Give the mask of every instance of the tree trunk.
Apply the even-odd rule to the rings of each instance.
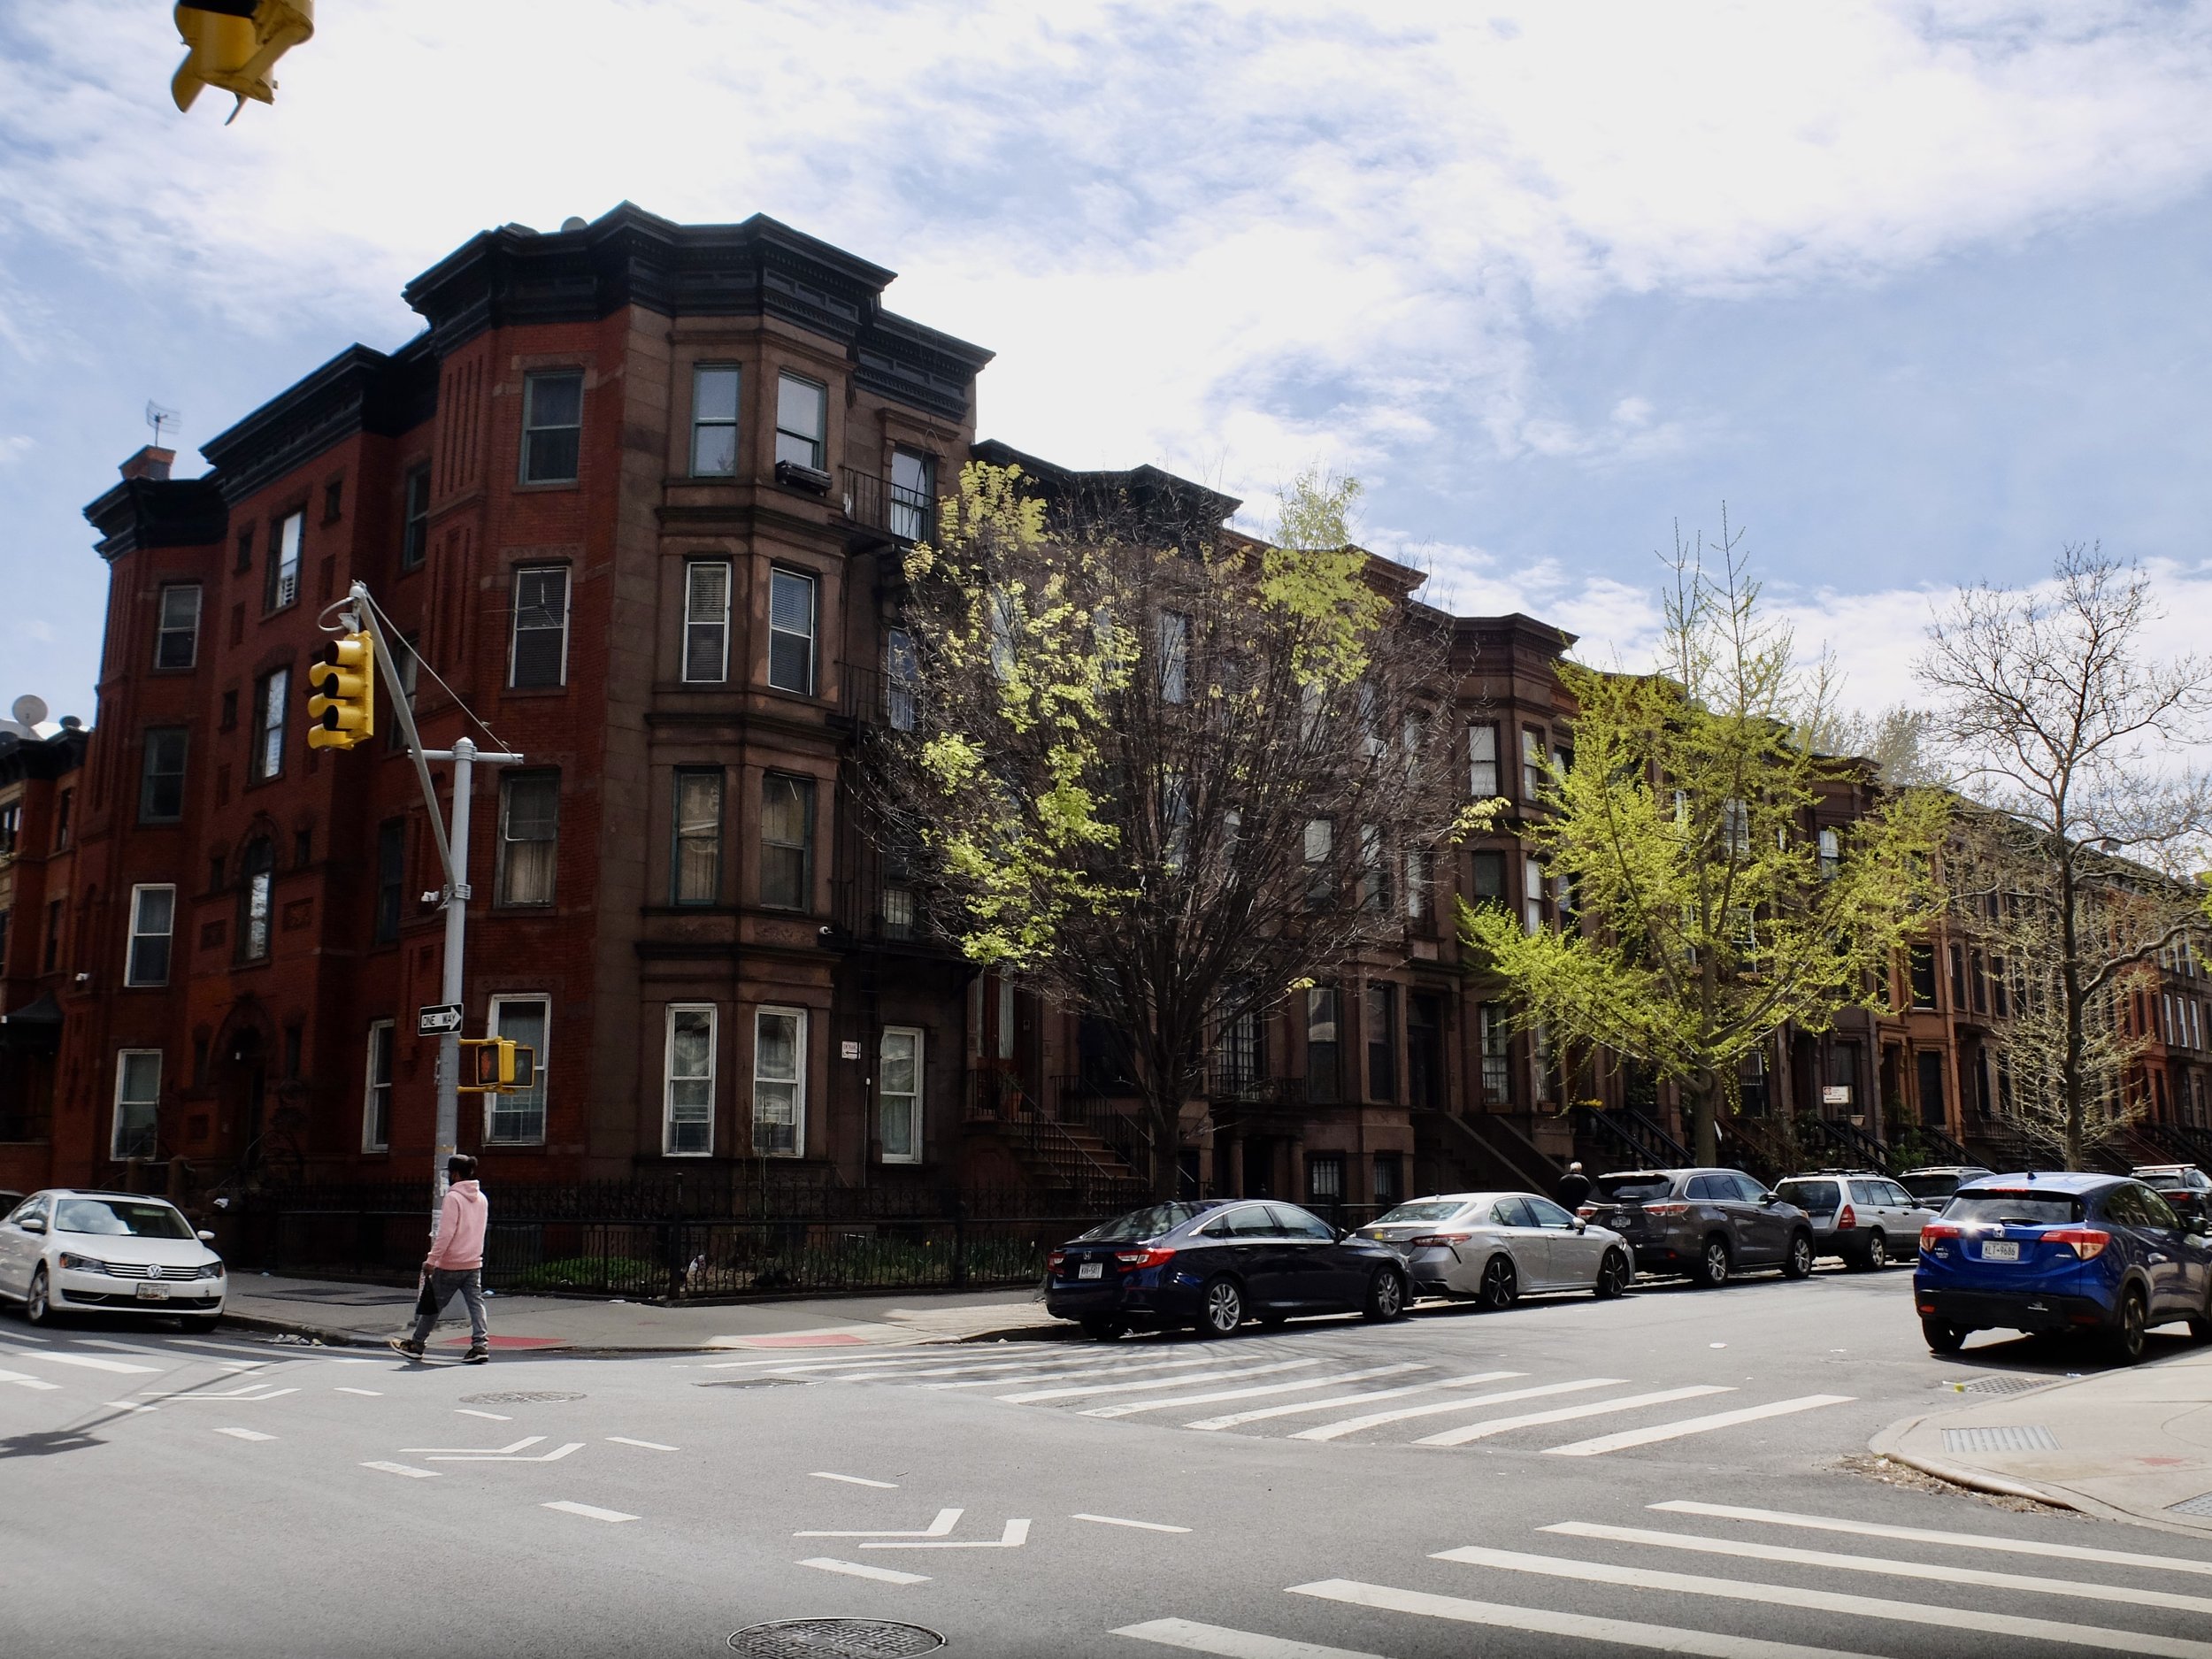
[[[1700,1164],[1714,1165],[1717,1159],[1717,1130],[1716,1118],[1717,1092],[1710,1076],[1701,1077],[1694,1085],[1685,1085],[1682,1091],[1694,1156]]]
[[[2061,818],[2059,844],[2063,849],[2060,861],[2061,973],[2064,1002],[2065,1035],[2062,1075],[2063,1102],[2062,1155],[2066,1170],[2082,1169],[2085,1135],[2083,1065],[2085,1014],[2079,950],[2077,875]]]

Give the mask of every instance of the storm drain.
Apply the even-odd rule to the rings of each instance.
[[[2186,1515],[2212,1517],[2212,1492],[2168,1507],[2170,1511]]]
[[[552,1403],[577,1401],[586,1397],[584,1394],[562,1392],[495,1392],[460,1396],[464,1404],[523,1404]]]
[[[2057,1379],[2046,1377],[1992,1374],[1978,1377],[1965,1382],[1942,1382],[1936,1386],[1952,1391],[1979,1395],[2001,1395],[2019,1393],[2044,1386]]]
[[[931,1629],[902,1623],[854,1618],[819,1618],[778,1621],[749,1626],[730,1635],[727,1643],[734,1653],[754,1659],[900,1659],[930,1653],[943,1646],[945,1639]]]
[[[1946,1451],[1955,1453],[2059,1451],[2059,1445],[2048,1429],[2041,1426],[2007,1426],[2000,1427],[1945,1429],[1943,1432]]]

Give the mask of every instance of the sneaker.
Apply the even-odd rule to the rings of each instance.
[[[409,1339],[396,1336],[388,1339],[388,1344],[392,1349],[404,1356],[413,1360],[423,1359],[426,1351],[424,1346]]]
[[[464,1356],[464,1363],[473,1364],[488,1363],[489,1356],[487,1346],[478,1345],[470,1348]]]

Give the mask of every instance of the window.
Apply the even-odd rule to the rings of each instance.
[[[1386,982],[1371,982],[1366,987],[1364,1014],[1369,1098],[1381,1102],[1394,1102],[1396,1098],[1396,1033],[1397,986]]]
[[[717,1010],[710,1005],[671,1005],[666,1014],[664,1153],[672,1156],[705,1156],[712,1152],[715,1094]]]
[[[1318,1102],[1334,1102],[1339,1096],[1339,993],[1335,987],[1317,986],[1307,989],[1307,1078],[1309,1100]]]
[[[155,668],[168,670],[190,669],[196,665],[197,634],[202,605],[202,588],[197,584],[179,584],[165,587],[160,593]]]
[[[540,1144],[545,1140],[547,1086],[549,1068],[549,997],[534,995],[518,996],[495,996],[491,999],[489,1025],[492,1033],[534,1049],[533,1081],[529,1090],[485,1095],[488,1114],[485,1133],[486,1142],[499,1144]]]
[[[578,369],[526,375],[522,465],[523,483],[572,482],[578,478],[580,442],[582,373]]]
[[[1303,831],[1303,852],[1307,875],[1307,897],[1309,908],[1318,909],[1326,905],[1333,896],[1333,823],[1326,818],[1309,818]]]
[[[673,815],[674,833],[671,902],[680,905],[711,905],[719,900],[723,772],[718,769],[682,768],[674,772]]]
[[[1478,724],[1468,726],[1470,794],[1476,801],[1492,799],[1500,795],[1497,748],[1497,728],[1492,725]]]
[[[389,1019],[373,1022],[368,1027],[365,1066],[363,1150],[380,1153],[389,1148],[390,1102],[393,1065],[395,1023]]]
[[[515,688],[557,687],[565,684],[570,572],[566,565],[518,567],[514,572],[511,600],[512,632],[509,684]]]
[[[894,450],[888,528],[894,535],[908,541],[920,541],[934,534],[934,457],[901,449]]]
[[[134,987],[162,986],[168,983],[175,910],[175,887],[168,885],[139,885],[133,888],[130,932],[126,968],[126,984]]]
[[[772,687],[810,696],[815,685],[816,581],[812,575],[776,567],[771,573],[771,605],[768,680]]]
[[[53,846],[57,851],[68,847],[71,833],[74,788],[63,788],[58,795]]]
[[[1380,915],[1390,908],[1387,867],[1383,833],[1379,826],[1367,825],[1361,827],[1361,902],[1363,909]]]
[[[268,839],[258,838],[248,843],[241,856],[240,910],[237,932],[237,956],[242,962],[264,961],[270,956],[273,879],[273,849]]]
[[[1522,733],[1523,802],[1532,804],[1536,803],[1548,780],[1545,735],[1540,727],[1524,727]]]
[[[1471,855],[1471,895],[1478,904],[1486,902],[1501,905],[1506,904],[1506,854],[1495,851],[1477,851]]]
[[[893,629],[887,634],[885,654],[886,718],[892,729],[911,733],[916,726],[919,686],[918,663],[910,635],[906,631]]]
[[[258,782],[281,776],[284,758],[285,720],[289,702],[289,670],[280,668],[265,675],[257,683],[252,737],[250,757],[251,777]]]
[[[1158,619],[1158,684],[1161,701],[1167,703],[1182,703],[1187,697],[1190,618],[1181,612],[1163,611]]]
[[[1494,1104],[1509,1103],[1510,1093],[1509,1044],[1510,1025],[1508,1010],[1503,1003],[1482,1003],[1478,1010],[1479,1035],[1483,1091],[1486,1101]]]
[[[250,573],[252,568],[254,533],[250,526],[239,531],[235,545],[234,572],[242,574]]]
[[[1745,801],[1732,797],[1722,801],[1721,835],[1723,848],[1730,854],[1739,858],[1749,856],[1751,846],[1751,826],[1748,808]]]
[[[753,1096],[753,1140],[755,1155],[799,1156],[804,1152],[804,1064],[807,1016],[803,1010],[765,1007],[757,1010],[754,1051]]]
[[[692,561],[686,565],[685,633],[682,678],[687,683],[719,683],[726,680],[731,588],[731,565],[722,561]]]
[[[1544,923],[1544,872],[1540,861],[1534,856],[1525,856],[1524,860],[1524,918],[1526,933],[1532,934],[1541,932]]]
[[[690,472],[695,477],[733,477],[737,471],[740,369],[733,365],[699,365],[695,367]]]
[[[405,821],[400,818],[382,821],[378,827],[376,863],[376,891],[372,938],[377,943],[390,943],[398,939],[403,901]]]
[[[1342,1153],[1313,1153],[1307,1156],[1307,1202],[1333,1205],[1340,1203],[1344,1196],[1345,1160]]]
[[[496,902],[503,906],[543,906],[554,903],[558,804],[558,774],[550,771],[509,773],[501,779],[501,814]]]
[[[298,597],[298,578],[303,534],[304,512],[296,511],[277,521],[273,528],[265,586],[265,611],[274,611],[293,604]]]
[[[1911,1008],[1921,1010],[1934,1010],[1937,1006],[1937,972],[1934,948],[1928,944],[1916,944],[1909,947],[1908,962]]]
[[[1966,968],[1964,953],[1962,946],[1955,942],[1949,945],[1947,954],[1950,977],[1951,1007],[1957,1011],[1964,1011],[1967,1006]]]
[[[1416,849],[1405,853],[1405,912],[1409,922],[1418,924],[1429,919],[1432,909],[1430,891],[1432,881],[1432,855],[1427,851]]]
[[[812,908],[811,844],[814,800],[814,781],[771,773],[762,782],[760,903],[764,906],[803,910]]]
[[[188,733],[183,728],[156,728],[146,732],[143,747],[139,822],[146,824],[175,822],[182,817]]]
[[[1402,1198],[1402,1155],[1393,1152],[1379,1152],[1372,1155],[1372,1181],[1373,1201],[1377,1205],[1395,1206]]]
[[[162,1054],[158,1049],[126,1049],[119,1051],[111,1155],[116,1160],[156,1157],[157,1142],[157,1110],[161,1080]]]
[[[1818,860],[1820,872],[1824,879],[1832,879],[1839,873],[1842,861],[1839,833],[1833,826],[1819,829],[1817,839]]]
[[[915,1164],[922,1161],[923,1130],[922,1120],[924,1033],[917,1027],[886,1026],[880,1037],[879,1071],[879,1133],[882,1161],[887,1164]]]
[[[0,856],[12,856],[16,849],[20,832],[21,805],[19,801],[0,805]]]
[[[403,509],[403,536],[399,565],[403,571],[420,567],[426,556],[431,482],[431,469],[426,464],[411,468],[404,477]]]
[[[342,516],[343,480],[342,477],[328,480],[324,487],[322,521],[326,523],[334,522]]]
[[[787,373],[780,376],[777,412],[776,458],[779,465],[788,464],[818,472],[824,471],[827,393],[825,386]]]

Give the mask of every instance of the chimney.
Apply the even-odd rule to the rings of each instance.
[[[169,480],[174,451],[149,444],[143,447],[119,466],[119,470],[124,480],[144,479],[157,480]]]

